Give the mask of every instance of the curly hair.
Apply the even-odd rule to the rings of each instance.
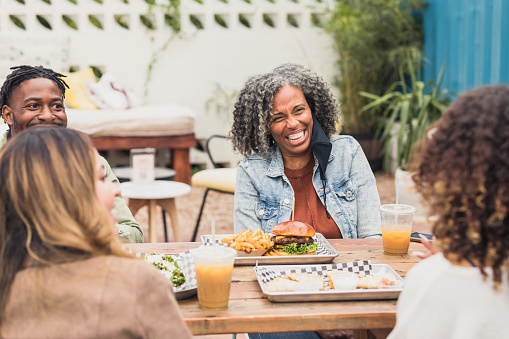
[[[481,273],[486,277],[485,267],[491,266],[494,272],[493,279],[495,288],[500,284],[504,266],[509,264],[509,86],[483,86],[465,93],[459,97],[440,120],[433,126],[434,130],[431,139],[422,146],[421,154],[416,160],[416,173],[413,177],[418,190],[429,205],[432,213],[438,217],[433,230],[438,245],[448,259],[455,261],[471,258],[479,259]]]
[[[70,88],[63,79],[60,79],[66,75],[55,72],[51,69],[38,66],[20,65],[22,66],[11,67],[12,72],[7,76],[0,90],[0,118],[2,115],[2,107],[9,104],[8,103],[14,89],[18,87],[24,81],[32,79],[45,78],[54,81],[61,93],[64,99],[66,88]]]
[[[336,132],[336,127],[341,118],[338,104],[330,86],[319,75],[300,65],[288,63],[277,67],[269,73],[255,75],[248,79],[238,96],[233,112],[233,124],[230,133],[234,150],[246,156],[256,153],[267,151],[269,147],[275,144],[269,129],[269,118],[272,113],[274,97],[283,86],[289,84],[301,89],[313,115],[315,115],[321,126],[328,136]]]

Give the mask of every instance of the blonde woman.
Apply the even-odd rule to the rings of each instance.
[[[166,337],[187,338],[191,337],[180,313],[168,281],[144,261],[132,257],[122,249],[115,230],[114,199],[119,193],[115,185],[106,179],[103,163],[86,135],[69,128],[32,128],[13,137],[0,152],[0,175],[2,182],[0,189],[0,338],[7,338],[159,338]]]

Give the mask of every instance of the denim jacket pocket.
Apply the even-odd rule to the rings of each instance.
[[[335,197],[340,211],[339,215],[340,221],[344,226],[342,232],[347,229],[351,230],[356,228],[357,222],[357,203],[356,199],[357,191],[357,187],[352,179],[348,179],[340,184],[333,187]],[[345,237],[347,235],[342,235]]]
[[[346,200],[347,201],[351,201],[355,200],[357,192],[357,187],[353,181],[352,179],[349,179],[341,185],[339,186],[334,187],[335,194],[339,197]]]
[[[264,200],[260,200],[257,204],[255,210],[256,216],[261,220],[265,220],[270,219],[276,216],[278,211],[279,206],[274,204],[268,203],[268,202]]]

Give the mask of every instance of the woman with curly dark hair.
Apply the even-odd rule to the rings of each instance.
[[[460,96],[441,119],[436,123],[431,139],[424,144],[416,167],[417,171],[414,177],[418,190],[430,207],[430,212],[437,217],[433,230],[436,245],[440,252],[422,261],[409,271],[404,290],[399,298],[396,327],[389,338],[509,338],[509,245],[509,86],[485,86],[467,92]]]
[[[317,74],[299,65],[293,64],[284,64],[267,73],[251,77],[240,92],[234,108],[234,123],[230,133],[234,149],[247,157],[239,164],[236,184],[234,222],[236,233],[242,228],[261,229],[268,233],[278,223],[290,220],[293,211],[293,219],[310,224],[327,238],[359,238],[376,237],[381,235],[379,210],[380,202],[375,179],[368,162],[360,146],[355,139],[349,136],[333,136],[341,117],[338,105],[328,84]]]

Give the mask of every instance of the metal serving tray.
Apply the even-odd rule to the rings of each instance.
[[[269,264],[301,264],[308,263],[312,264],[319,263],[327,263],[332,262],[333,259],[338,256],[338,252],[334,248],[321,233],[316,233],[313,238],[318,245],[317,254],[315,255],[301,255],[279,256],[244,256],[235,258],[235,265],[239,266],[244,265]],[[212,246],[212,235],[202,235],[201,240],[204,246]],[[215,238],[218,245],[227,246],[221,242],[222,239],[232,235],[233,234],[218,234]]]
[[[371,289],[337,290],[331,289],[328,285],[327,271],[341,269],[356,272],[360,272],[356,268],[357,265],[369,266],[368,271],[364,271],[367,275],[372,275],[390,273],[403,283],[403,279],[396,272],[393,268],[385,264],[371,264],[370,261],[340,264],[320,265],[300,265],[260,266],[256,266],[254,270],[263,293],[270,302],[299,302],[322,301],[359,300],[397,299],[403,287],[390,289]],[[306,273],[313,273],[323,275],[325,282],[325,289],[322,291],[306,291],[284,292],[268,292],[266,288],[266,281],[277,276],[285,275],[291,272]],[[363,272],[363,267],[360,271]]]
[[[181,286],[177,287],[173,286],[174,295],[177,300],[180,300],[188,298],[197,294],[197,285],[196,274],[195,270],[194,261],[189,251],[187,251],[175,255],[171,255],[178,263],[186,279],[185,283]],[[140,252],[135,255],[143,258],[145,257],[145,253]]]

